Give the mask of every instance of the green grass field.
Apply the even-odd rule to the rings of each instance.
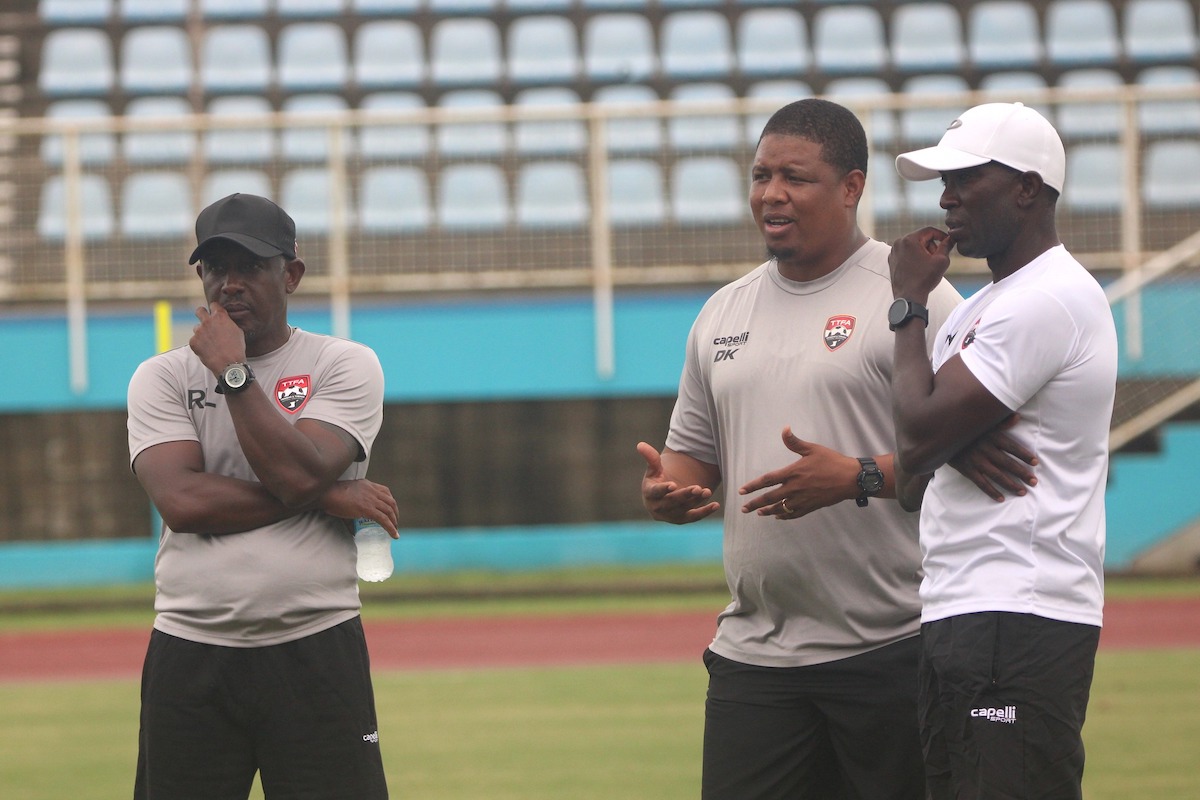
[[[681,665],[383,673],[375,675],[383,748],[393,796],[415,800],[529,800],[609,798],[660,800],[697,797],[705,674],[699,662]],[[1086,795],[1089,800],[1172,799],[1197,798],[1194,759],[1200,744],[1200,650],[1101,653],[1085,733],[1088,750]],[[0,794],[4,800],[103,800],[129,796],[136,753],[138,690],[136,680],[43,684],[0,684]],[[720,593],[704,583],[711,575],[670,573],[676,590],[601,591],[603,572],[564,576],[493,577],[486,597],[453,592],[443,601],[408,585],[404,592],[376,588],[368,598],[368,615],[493,614],[614,608],[718,608]],[[64,620],[149,625],[146,610],[124,609],[115,591],[91,607],[65,602],[55,611],[48,595],[0,596],[0,627],[55,627]],[[1184,582],[1113,585],[1110,596],[1200,595],[1200,583]],[[81,600],[75,593],[54,593],[54,600]],[[566,594],[566,599],[541,590],[549,585]]]

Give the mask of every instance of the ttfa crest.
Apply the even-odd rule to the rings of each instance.
[[[275,395],[280,406],[290,414],[295,414],[304,405],[310,393],[311,385],[310,375],[283,378],[278,381],[275,388]]]
[[[825,345],[830,351],[834,351],[844,344],[852,336],[856,322],[856,317],[847,315],[838,315],[829,318],[826,323],[823,335]]]

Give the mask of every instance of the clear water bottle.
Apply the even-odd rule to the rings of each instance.
[[[377,582],[385,580],[391,576],[394,567],[391,551],[391,537],[376,521],[366,518],[357,518],[355,522],[355,542],[357,549],[357,574],[360,579],[370,582]]]

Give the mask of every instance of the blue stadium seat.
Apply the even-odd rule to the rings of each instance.
[[[605,124],[607,147],[610,152],[660,152],[663,142],[660,121],[655,117],[612,116]],[[653,89],[648,86],[637,84],[615,84],[599,88],[593,95],[593,103],[602,106],[622,106],[636,110],[636,106],[657,103],[660,99]]]
[[[744,143],[738,117],[731,115],[704,115],[700,116],[681,116],[670,118],[667,124],[669,144],[676,150],[725,150],[739,147]],[[669,99],[684,103],[708,103],[735,99],[734,91],[727,83],[706,82],[679,85],[670,92]]]
[[[661,66],[664,74],[674,79],[703,78],[728,78],[733,73],[734,61],[731,32],[726,18],[718,12],[697,10],[675,12],[667,15],[662,24],[661,45]]]
[[[428,126],[421,124],[383,124],[377,125],[362,125],[359,137],[359,152],[362,157],[370,159],[411,158],[424,158],[430,151],[430,135]],[[426,108],[424,101],[419,94],[408,92],[377,92],[363,98],[360,107],[369,117],[372,112],[379,114],[420,110]]]
[[[1124,203],[1124,160],[1121,146],[1114,143],[1093,143],[1070,146],[1067,158],[1068,167],[1062,200],[1066,208],[1077,211],[1118,211]]]
[[[917,220],[926,224],[941,225],[944,219],[944,212],[940,205],[940,199],[944,189],[942,182],[938,180],[926,181],[901,181],[904,197],[906,212]]]
[[[172,93],[179,94],[186,93],[191,86],[193,77],[192,48],[185,31],[181,27],[164,25],[132,28],[121,40],[121,58],[120,81],[122,87],[126,92],[135,94]]]
[[[875,73],[888,67],[888,51],[881,14],[873,6],[863,5],[823,6],[816,13],[814,25],[813,47],[816,66],[821,71],[827,73]]]
[[[1057,127],[1063,138],[1084,137],[1107,137],[1119,134],[1123,126],[1123,112],[1118,102],[1064,102],[1057,107]],[[1080,90],[1118,88],[1125,85],[1121,77],[1115,70],[1099,68],[1068,70],[1061,75],[1057,84],[1059,88]]]
[[[315,17],[320,18],[335,17],[343,13],[346,7],[346,0],[275,0],[275,8],[278,15],[285,18],[304,17]]]
[[[632,81],[645,80],[656,73],[656,63],[654,37],[648,20],[643,14],[623,13],[598,14],[588,20],[584,32],[584,49],[585,71],[588,78],[599,81]]]
[[[894,113],[886,109],[875,110],[866,115],[855,107],[855,99],[885,96],[891,93],[890,87],[883,79],[874,77],[848,77],[831,80],[827,83],[824,92],[831,99],[855,110],[867,131],[869,141],[880,144],[891,144],[897,136],[897,127]]]
[[[587,222],[590,215],[586,184],[582,168],[577,163],[562,161],[536,161],[522,164],[516,178],[516,222],[523,228],[544,228],[565,229],[582,228]]]
[[[1108,65],[1115,64],[1120,56],[1120,46],[1117,34],[1117,20],[1112,4],[1106,0],[1051,0],[1046,11],[1046,52],[1051,62],[1061,66],[1069,66],[1097,64]]]
[[[48,118],[58,120],[78,120],[82,126],[89,120],[109,120],[113,116],[107,103],[101,100],[88,98],[53,101],[43,114]],[[88,133],[80,133],[77,140],[80,163],[87,165],[105,164],[112,161],[116,153],[115,134],[111,131],[97,131]],[[42,139],[40,148],[42,161],[49,165],[61,165],[65,157],[65,141],[63,136],[51,133]]]
[[[587,145],[588,137],[584,122],[578,119],[529,120],[514,122],[514,145],[519,154],[565,154],[582,152]],[[579,95],[572,90],[564,87],[538,87],[523,90],[517,93],[514,105],[519,108],[576,106],[581,103]]]
[[[293,23],[281,29],[278,42],[278,78],[280,86],[290,91],[332,90],[343,89],[348,81],[349,67],[345,34],[339,25],[328,22]]]
[[[513,82],[542,84],[574,81],[579,74],[580,66],[575,27],[566,17],[559,15],[537,15],[516,18],[508,30],[508,76]]]
[[[217,200],[235,193],[253,194],[262,197],[271,198],[275,197],[269,177],[264,171],[252,169],[219,169],[208,171],[205,175],[201,192],[201,207],[205,207]]]
[[[1153,135],[1187,133],[1200,135],[1200,100],[1147,100],[1139,103],[1138,114],[1139,127],[1143,133]],[[1136,84],[1147,87],[1190,86],[1200,84],[1200,71],[1191,66],[1160,66],[1146,68],[1137,74]]]
[[[211,92],[234,92],[265,91],[273,82],[273,67],[269,42],[265,30],[259,26],[246,24],[219,25],[208,29],[201,49],[201,81],[205,90]]]
[[[1123,26],[1124,49],[1127,56],[1135,62],[1145,62],[1175,60],[1191,60],[1196,56],[1198,48],[1197,41],[1195,1],[1189,4],[1188,0],[1128,0],[1124,7]]]
[[[235,124],[231,119],[227,127],[216,125],[203,136],[203,153],[206,161],[221,163],[258,163],[271,160],[275,155],[275,136],[271,127]],[[234,117],[243,118],[268,117],[274,110],[265,98],[255,95],[230,95],[216,98],[210,102],[207,111],[219,123],[221,117]]]
[[[80,231],[84,240],[99,240],[111,237],[114,227],[112,196],[108,182],[101,176],[93,174],[83,174],[80,179],[78,195],[78,207]],[[41,238],[53,241],[61,241],[67,237],[70,215],[67,208],[67,192],[64,178],[59,174],[48,178],[43,184],[38,208],[37,231]]]
[[[1150,143],[1146,152],[1143,174],[1143,198],[1150,210],[1175,210],[1187,208],[1193,209],[1200,204],[1200,141],[1189,140],[1164,140]]]
[[[671,178],[671,203],[675,221],[684,226],[720,225],[743,222],[747,219],[746,187],[738,166],[731,158],[708,156],[678,159],[673,166]]]
[[[298,235],[301,240],[310,235],[323,235],[332,230],[334,223],[334,213],[331,207],[333,195],[329,171],[323,167],[303,167],[290,170],[283,175],[280,182],[280,206],[286,209],[295,222]],[[345,197],[346,207],[343,211],[346,224],[355,224],[354,214],[350,206],[350,196]]]
[[[749,114],[746,119],[745,128],[745,140],[752,145],[756,144],[765,125],[774,111],[790,103],[813,95],[812,89],[808,84],[801,81],[786,79],[759,81],[750,85],[745,94],[747,99],[770,99],[775,101],[775,107],[768,112]]]
[[[935,144],[959,113],[971,105],[969,101],[957,106],[936,106],[905,109],[900,114],[900,133],[907,147],[914,148]],[[920,99],[941,95],[964,93],[970,90],[967,80],[956,74],[932,74],[915,76],[906,80],[902,88],[902,93],[907,96]]]
[[[39,88],[43,94],[53,96],[107,94],[113,88],[114,74],[112,50],[108,36],[103,30],[79,28],[60,28],[49,31],[43,43],[38,78]]]
[[[412,233],[426,230],[431,226],[433,216],[428,181],[423,168],[411,166],[375,166],[364,169],[360,179],[359,208],[359,226],[365,233]]]
[[[989,73],[980,80],[979,89],[983,93],[995,95],[995,98],[987,98],[988,102],[1004,101],[1008,102],[1019,101],[1036,110],[1048,120],[1054,122],[1056,109],[1045,104],[1028,102],[1027,98],[1030,92],[1045,90],[1048,86],[1045,78],[1041,73],[1023,70],[1015,70]]]
[[[198,0],[200,15],[204,18],[230,19],[243,18],[262,18],[268,14],[268,0]]]
[[[354,53],[354,77],[358,87],[367,88],[418,87],[426,77],[423,39],[416,23],[406,20],[377,20],[363,24],[355,34]]]
[[[506,0],[505,7],[510,11],[518,13],[540,13],[551,12],[560,13],[570,11],[576,0]]]
[[[989,69],[1005,69],[1036,66],[1043,56],[1043,45],[1036,10],[1027,0],[985,0],[970,8],[968,23],[968,50],[971,61],[978,67]]]
[[[195,216],[190,185],[185,174],[175,172],[156,171],[133,173],[127,177],[122,186],[120,228],[121,234],[127,238],[183,238],[192,232]]]
[[[789,76],[806,71],[810,63],[810,52],[805,19],[800,12],[789,8],[752,8],[742,14],[738,21],[736,50],[738,69],[743,75],[752,76],[774,75]]]
[[[660,165],[655,161],[648,159],[613,159],[608,164],[608,210],[610,222],[619,227],[659,226],[665,222],[667,215],[667,208],[664,196],[665,182]]]
[[[413,14],[421,10],[424,5],[424,0],[352,0],[352,9],[354,13],[366,16],[374,15],[391,16],[404,16]]]
[[[920,2],[905,4],[897,7],[892,18],[891,59],[896,68],[904,71],[957,70],[963,68],[965,57],[961,17],[958,10],[948,2]]]
[[[472,163],[468,164],[453,164],[444,168],[439,175],[437,190],[437,221],[442,229],[456,231],[482,231],[502,229],[508,225],[511,216],[507,185],[502,170],[494,164]]]
[[[436,17],[458,14],[491,15],[499,8],[499,0],[426,0],[428,8],[432,15]]]
[[[508,149],[508,136],[505,123],[501,121],[446,122],[438,126],[436,136],[438,152],[443,155],[466,156],[500,156]],[[482,89],[467,89],[445,92],[439,102],[440,108],[463,110],[503,107],[501,96],[494,91]]]
[[[500,35],[496,26],[492,21],[482,18],[442,19],[434,25],[431,38],[431,74],[435,83],[442,85],[494,85],[500,81],[502,70]]]
[[[112,0],[39,0],[37,7],[40,18],[49,25],[71,25],[93,23],[103,23],[107,21],[112,11]]]
[[[119,14],[125,21],[135,23],[168,22],[181,22],[186,19],[190,0],[119,0]]]
[[[189,130],[132,130],[124,133],[122,150],[126,160],[135,164],[179,164],[189,162],[195,153],[196,145],[196,134]],[[192,113],[191,105],[181,96],[148,96],[136,98],[129,103],[125,110],[125,117],[131,120],[142,118],[158,118],[164,120],[175,120]]]
[[[331,129],[326,126],[311,126],[297,123],[288,125],[282,130],[280,143],[282,157],[289,161],[324,161],[331,156]],[[281,111],[307,115],[337,114],[348,109],[344,96],[331,93],[295,94],[284,101]],[[348,125],[341,128],[341,149],[344,158],[354,153],[354,129]]]
[[[885,151],[873,151],[870,156],[867,173],[867,188],[860,203],[860,215],[865,215],[868,208],[875,220],[890,220],[901,213],[904,201],[899,178],[894,165],[894,155]]]

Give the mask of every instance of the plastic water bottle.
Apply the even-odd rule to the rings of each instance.
[[[390,577],[394,569],[391,551],[391,537],[376,521],[366,518],[357,518],[355,522],[355,542],[357,549],[357,574],[360,579],[371,582],[380,582]]]

